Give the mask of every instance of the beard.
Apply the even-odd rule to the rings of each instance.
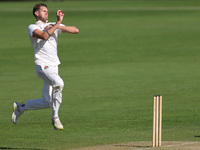
[[[41,17],[38,19],[44,22],[46,22],[48,20],[48,16],[46,17]]]

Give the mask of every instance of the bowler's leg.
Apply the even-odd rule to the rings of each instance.
[[[49,67],[41,68],[42,69],[38,72],[38,76],[39,76],[44,80],[43,97],[49,104],[51,109],[52,109],[52,123],[55,129],[61,130],[63,129],[63,125],[61,123],[59,119],[59,117],[58,113],[60,105],[62,102],[62,92],[64,85],[64,83],[60,76],[58,74],[58,67],[56,66],[47,66]]]
[[[62,79],[58,76],[57,76],[55,81],[56,81],[54,85],[51,87],[53,87],[52,96],[51,106],[52,108],[52,124],[56,130],[62,130],[63,128],[63,126],[60,121],[58,114],[59,109],[60,105],[62,102],[62,92],[64,85],[64,83]]]

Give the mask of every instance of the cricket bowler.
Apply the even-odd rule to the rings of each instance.
[[[43,80],[43,87],[42,94],[43,92],[42,98],[36,99],[31,99],[27,100],[24,104],[16,102],[13,103],[13,107],[12,122],[16,125],[20,116],[27,110],[35,110],[48,108],[52,108],[52,124],[56,130],[62,130],[63,126],[59,118],[58,112],[60,105],[62,102],[62,91],[64,86],[64,82],[58,73],[58,66],[60,63],[57,53],[57,49],[58,35],[62,33],[68,33],[75,34],[79,33],[79,29],[74,26],[67,26],[62,23],[64,17],[64,13],[60,10],[56,11],[57,22],[48,22],[48,9],[46,4],[40,3],[33,6],[33,14],[37,21],[33,24],[29,25],[28,32],[29,38],[34,49],[35,73],[36,71],[37,76]]]

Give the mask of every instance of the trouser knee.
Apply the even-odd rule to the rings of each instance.
[[[53,101],[57,101],[56,100],[60,103],[62,103],[62,91],[64,87],[64,82],[63,81],[58,84],[60,85],[53,85],[53,97],[52,95]]]
[[[53,87],[55,90],[61,90],[62,91],[64,87],[64,83],[63,80],[58,81],[60,82],[54,84]]]

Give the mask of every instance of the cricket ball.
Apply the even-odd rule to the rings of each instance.
[[[63,13],[60,9],[58,12],[59,14],[63,14]]]

